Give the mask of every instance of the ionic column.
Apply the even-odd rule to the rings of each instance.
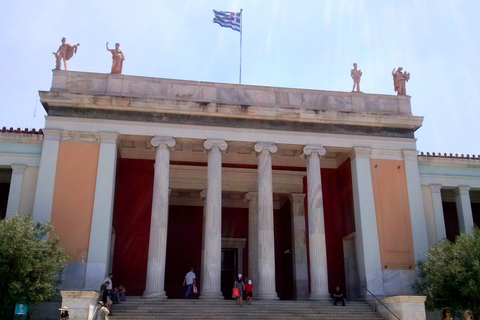
[[[174,148],[176,141],[171,137],[154,136],[151,141],[152,146],[156,147],[155,167],[153,188],[152,207],[147,269],[146,288],[142,298],[167,298],[164,289],[165,268],[168,220],[169,196],[169,176],[170,154],[170,148]]]
[[[43,129],[44,135],[37,182],[34,201],[33,216],[34,220],[38,222],[50,222],[52,208],[54,187],[60,136],[63,130],[49,129]]]
[[[446,237],[446,231],[444,215],[442,202],[441,191],[442,185],[435,184],[431,184],[430,187],[432,195],[433,209],[434,213],[435,225],[436,235],[437,241],[439,241]]]
[[[12,174],[10,184],[6,213],[6,218],[11,218],[16,211],[18,214],[26,214],[23,212],[18,212],[19,211],[21,196],[23,182],[24,174],[26,167],[26,165],[22,164],[12,164]]]
[[[257,299],[278,299],[275,283],[275,262],[274,239],[273,208],[272,166],[271,154],[277,152],[277,146],[273,143],[263,142],[259,142],[253,147],[258,154],[258,270],[257,291]]]
[[[307,186],[308,218],[309,247],[310,277],[311,291],[309,296],[309,300],[330,299],[328,291],[328,277],[326,251],[325,229],[324,218],[323,200],[321,182],[320,157],[326,154],[326,150],[321,146],[305,146],[303,152],[307,159]]]
[[[294,285],[294,298],[297,300],[307,300],[309,295],[308,271],[307,258],[306,239],[305,216],[305,194],[291,194],[290,198],[292,225],[293,249],[292,247],[293,263]]]
[[[416,261],[419,259],[425,259],[427,253],[429,248],[428,236],[424,205],[423,201],[418,163],[418,151],[414,150],[403,150],[408,199],[410,215],[415,260]]]
[[[118,137],[118,133],[106,132],[99,132],[100,140],[99,156],[98,159],[96,181],[89,242],[86,271],[85,284],[84,290],[98,290],[98,284],[101,284],[111,270],[108,270],[110,254],[114,198],[117,151],[116,142]]]
[[[204,147],[208,152],[208,173],[206,203],[204,222],[203,242],[204,244],[203,257],[202,282],[200,298],[207,299],[223,299],[221,288],[221,230],[222,190],[222,165],[221,152],[227,150],[227,143],[223,140],[217,140],[209,139],[204,142]]]
[[[255,297],[257,290],[256,287],[256,283],[258,280],[258,214],[258,192],[249,192],[244,196],[248,201],[249,205],[248,218],[248,275],[249,279],[253,281],[254,284],[253,289],[253,293]]]
[[[364,285],[375,295],[381,297],[385,295],[383,288],[383,276],[381,263],[377,225],[370,162],[370,148],[364,148],[354,147],[351,155],[352,187],[353,191],[354,207],[357,247],[357,252],[360,282]],[[362,290],[362,294],[365,294],[365,290]]]
[[[460,232],[471,234],[471,228],[474,224],[470,196],[469,192],[470,188],[469,186],[459,186],[455,191],[455,198],[457,210],[459,225]]]

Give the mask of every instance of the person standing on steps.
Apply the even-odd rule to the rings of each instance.
[[[238,302],[240,306],[242,306],[243,288],[244,290],[245,286],[244,282],[242,278],[242,274],[238,274],[238,276],[234,283],[234,287],[236,287],[237,288],[239,292],[239,296],[237,298],[237,302]]]
[[[183,282],[183,286],[187,285],[187,290],[185,294],[185,299],[189,298],[192,299],[193,299],[193,286],[196,286],[196,278],[193,267],[191,267],[189,272],[186,275]]]
[[[253,296],[253,287],[252,280],[248,280],[246,284],[245,283],[246,299],[247,299],[246,303],[250,305],[251,305],[251,301]]]

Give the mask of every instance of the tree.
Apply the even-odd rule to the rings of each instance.
[[[464,233],[460,234],[453,243],[446,239],[444,239],[432,247],[427,254],[426,259],[418,261],[419,273],[419,279],[414,283],[412,287],[415,293],[427,295],[426,306],[428,310],[440,309],[449,306],[454,310],[461,311],[468,309],[472,310],[475,318],[480,318],[480,229],[473,227],[471,235]]]
[[[0,319],[12,319],[13,317],[15,303],[35,304],[45,301],[52,297],[55,293],[58,276],[63,270],[65,264],[70,256],[64,252],[58,237],[47,237],[52,227],[49,223],[36,223],[30,215],[14,215],[12,218],[0,220]]]

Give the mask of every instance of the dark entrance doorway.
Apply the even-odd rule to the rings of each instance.
[[[4,219],[6,216],[7,205],[11,179],[12,171],[11,169],[5,169],[1,168],[0,171],[0,219]]]
[[[221,290],[223,295],[225,299],[232,299],[232,290],[235,279],[238,273],[238,249],[234,248],[222,248],[221,259]]]

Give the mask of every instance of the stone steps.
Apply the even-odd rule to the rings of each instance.
[[[159,300],[141,299],[137,297],[127,297],[127,301],[120,304],[113,305],[111,319],[137,320],[144,319],[201,319],[220,319],[224,320],[237,319],[313,319],[336,320],[345,319],[368,320],[379,320],[384,319],[377,313],[372,311],[371,307],[363,302],[347,302],[346,306],[334,306],[329,302],[307,301],[286,301],[254,300],[251,305],[240,306],[233,300],[205,300],[199,299],[187,300],[175,299]]]

